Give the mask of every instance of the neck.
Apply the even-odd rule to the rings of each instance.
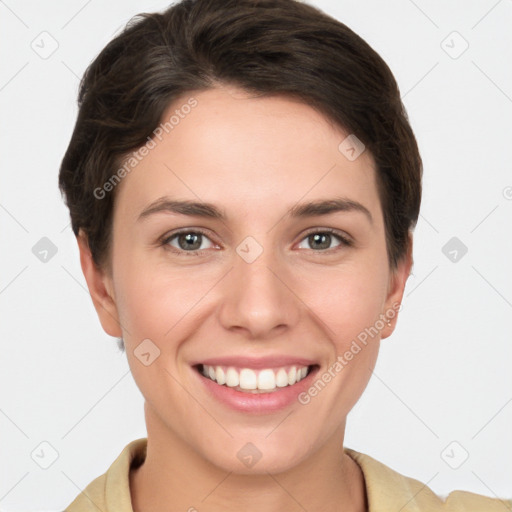
[[[207,460],[175,434],[156,421],[152,421],[147,417],[148,440],[146,458],[143,464],[130,472],[130,484],[133,512],[155,512],[165,509],[169,511],[212,512],[243,510],[247,512],[280,512],[284,510],[292,512],[317,512],[325,510],[342,510],[346,512],[367,512],[367,502],[364,478],[360,466],[343,451],[344,422],[321,449],[287,471],[252,475],[240,474],[223,470]]]

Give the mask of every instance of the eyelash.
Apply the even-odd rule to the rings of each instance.
[[[168,236],[164,236],[161,240],[159,244],[179,256],[201,256],[201,252],[207,249],[200,250],[184,251],[168,245],[170,241],[182,234],[200,234],[208,238],[209,238],[208,233],[200,229],[183,229]],[[326,228],[322,229],[318,229],[307,232],[301,240],[302,241],[312,235],[317,234],[328,234],[333,235],[338,238],[341,243],[340,245],[334,248],[322,250],[316,250],[310,249],[311,251],[319,253],[328,253],[335,252],[344,246],[347,247],[352,247],[354,244],[352,240],[342,234],[338,231],[331,228]]]

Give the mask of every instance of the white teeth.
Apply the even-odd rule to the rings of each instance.
[[[224,385],[241,390],[256,392],[259,390],[271,391],[288,386],[292,385],[306,377],[308,373],[308,366],[301,367],[293,366],[276,369],[269,369],[255,370],[247,368],[237,369],[233,367],[211,366],[203,365],[202,374],[206,377],[216,382],[220,385]]]
[[[224,371],[221,366],[216,368],[215,377],[216,382],[221,385],[225,384],[226,380],[226,376]]]
[[[250,369],[241,369],[239,376],[239,386],[243,389],[252,390],[257,388],[257,377],[254,371]]]
[[[294,385],[292,384],[296,383],[296,367],[292,367],[288,373],[288,384],[290,385]]]
[[[263,390],[270,390],[276,388],[276,377],[273,370],[269,369],[265,369],[260,372],[258,376],[258,389]]]
[[[288,376],[287,372],[283,369],[281,369],[277,372],[276,379],[276,383],[277,387],[286,387],[288,384]]]
[[[230,367],[227,371],[226,374],[226,385],[229,387],[235,387],[239,385],[239,374],[235,369]]]

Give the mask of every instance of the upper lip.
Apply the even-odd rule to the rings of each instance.
[[[241,368],[250,368],[254,369],[271,368],[287,366],[308,366],[318,364],[313,360],[295,356],[283,355],[275,355],[273,356],[258,357],[240,356],[232,356],[218,357],[206,359],[193,363],[193,366],[200,364],[211,366],[229,366]]]

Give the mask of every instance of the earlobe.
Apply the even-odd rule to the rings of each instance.
[[[117,308],[113,291],[112,281],[105,271],[99,268],[94,261],[88,244],[87,237],[84,232],[80,229],[77,239],[80,255],[80,260],[82,271],[86,280],[92,301],[104,331],[111,336],[116,337],[122,337],[122,332],[119,321]]]
[[[397,268],[392,272],[388,289],[388,293],[385,304],[385,309],[382,314],[386,323],[385,327],[381,330],[381,339],[385,339],[391,335],[395,329],[398,317],[398,313],[401,307],[404,291],[408,277],[410,276],[413,263],[412,251],[413,245],[412,233],[409,233],[409,242],[407,251],[403,258],[399,261]]]

